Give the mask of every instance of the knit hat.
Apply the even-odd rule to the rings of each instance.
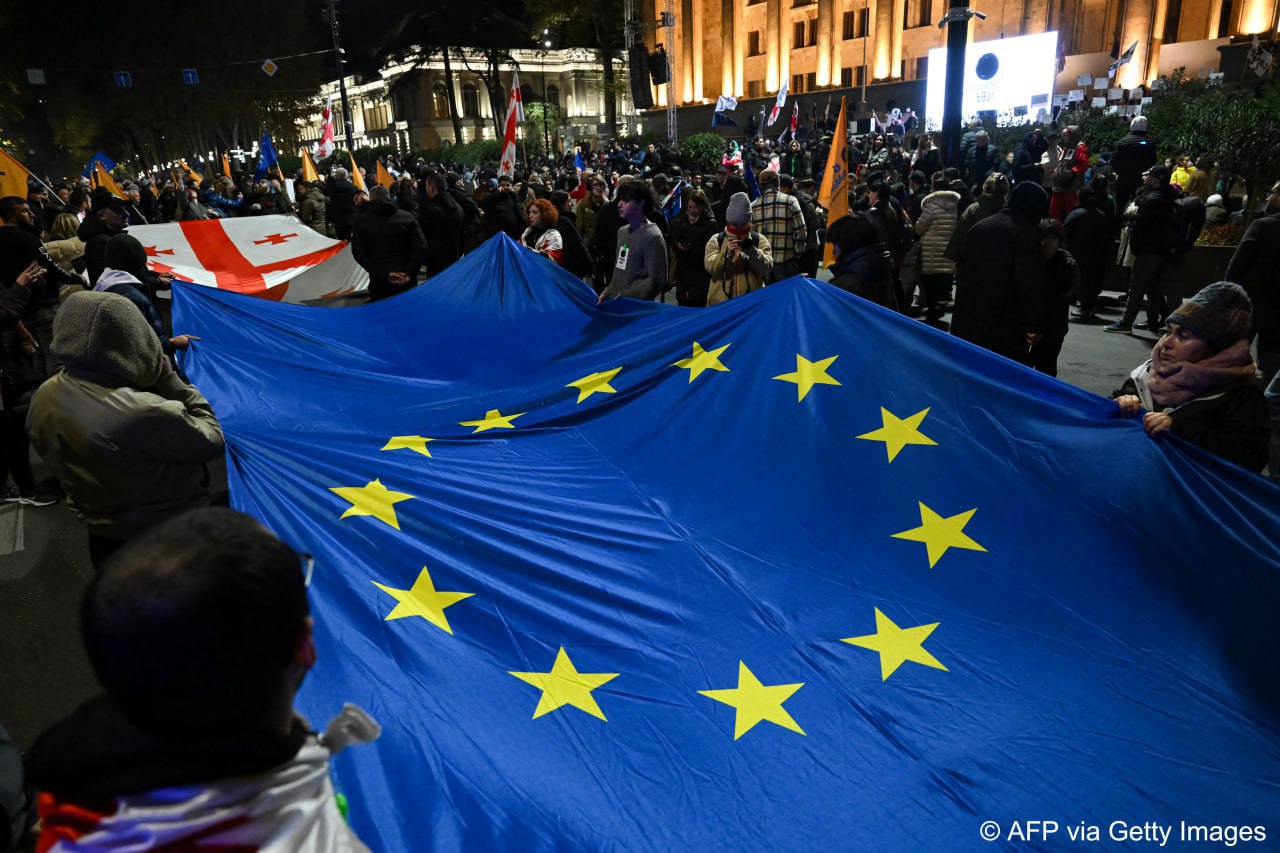
[[[727,206],[725,217],[727,224],[740,225],[751,222],[751,208],[749,196],[745,193],[739,192],[732,195]]]
[[[1222,206],[1224,203],[1223,195],[1219,194],[1211,194],[1206,201],[1206,205],[1215,205]]]
[[[1172,176],[1172,171],[1170,167],[1162,165],[1155,165],[1148,169],[1143,175],[1159,179],[1163,183],[1169,182]]]
[[[1218,350],[1224,349],[1239,341],[1248,339],[1251,322],[1251,303],[1244,289],[1239,284],[1223,281],[1208,285],[1182,304],[1168,319],[1168,323],[1176,323],[1206,341]]]
[[[1137,116],[1130,122],[1130,132],[1146,132],[1148,128],[1148,119],[1144,116]]]

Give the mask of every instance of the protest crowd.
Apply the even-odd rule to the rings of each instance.
[[[159,299],[173,276],[152,271],[130,225],[281,214],[351,246],[376,302],[421,285],[500,233],[594,288],[599,299],[673,300],[690,309],[714,306],[795,276],[808,276],[1054,377],[1078,324],[1102,325],[1100,306],[1124,308],[1104,330],[1122,335],[1140,327],[1159,337],[1147,362],[1117,367],[1115,405],[1154,438],[1167,431],[1251,471],[1280,476],[1280,306],[1280,179],[1265,199],[1243,199],[1205,157],[1183,155],[1158,163],[1159,130],[1138,116],[1114,150],[1093,159],[1075,127],[1035,126],[1013,151],[999,151],[977,121],[965,130],[959,164],[949,165],[913,111],[872,114],[872,131],[855,136],[812,114],[782,143],[756,134],[727,141],[720,166],[705,175],[663,144],[587,144],[505,175],[489,164],[386,160],[389,183],[338,165],[318,181],[294,180],[292,199],[280,177],[151,175],[120,182],[125,199],[80,180],[32,184],[27,197],[0,198],[0,379],[3,396],[0,500],[42,508],[63,499],[84,524],[95,576],[83,612],[84,643],[110,701],[94,702],[50,731],[28,758],[29,780],[46,793],[39,807],[47,836],[71,838],[91,806],[111,794],[198,783],[204,796],[217,796],[217,779],[264,773],[263,795],[291,784],[305,786],[324,832],[341,832],[317,739],[289,713],[294,692],[315,656],[298,554],[246,517],[211,506],[206,466],[225,452],[221,427],[209,402],[185,378],[174,355],[191,346],[200,329],[167,329]],[[1175,271],[1203,226],[1247,215],[1256,212],[1222,282],[1206,281],[1185,301]],[[834,140],[847,140],[847,213],[831,219],[819,196]],[[182,757],[151,749],[175,719],[199,720],[204,738]],[[241,665],[271,649],[257,672]],[[32,471],[31,448],[43,463],[45,480]],[[172,820],[199,822],[196,805]],[[334,849],[362,849],[353,836]]]

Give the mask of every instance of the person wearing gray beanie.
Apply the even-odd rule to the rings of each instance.
[[[1136,368],[1114,396],[1123,417],[1142,416],[1145,433],[1154,438],[1168,432],[1250,470],[1261,471],[1267,463],[1269,434],[1267,406],[1256,377],[1257,370],[1249,348],[1251,304],[1243,288],[1229,281],[1207,285],[1168,317],[1168,330],[1154,346],[1151,359]]]
[[[764,287],[774,263],[771,245],[765,235],[752,229],[752,212],[749,196],[742,191],[731,195],[725,210],[725,228],[708,242],[705,249],[704,265],[711,277],[707,305],[714,305]]]

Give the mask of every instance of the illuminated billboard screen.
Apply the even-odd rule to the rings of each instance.
[[[997,125],[1015,125],[1035,121],[1047,121],[1051,114],[1051,104],[1057,64],[1057,32],[1045,33],[969,44],[966,51],[965,76],[962,115],[965,120],[979,116],[993,119]],[[940,127],[944,106],[944,93],[946,82],[946,48],[936,48],[929,51],[926,102],[927,128],[934,131]]]

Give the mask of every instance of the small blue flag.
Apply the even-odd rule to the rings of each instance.
[[[835,851],[1071,850],[1069,831],[1106,842],[1160,827],[1178,841],[1280,838],[1280,637],[1274,618],[1280,595],[1280,487],[1165,433],[1155,440],[1113,402],[1017,364],[825,283],[798,276],[698,311],[630,298],[606,301],[566,271],[499,234],[422,286],[385,301],[344,309],[272,302],[210,287],[174,284],[174,327],[201,332],[179,359],[224,426],[231,502],[315,561],[309,595],[317,657],[298,694],[297,709],[314,722],[356,702],[381,720],[383,737],[335,756],[331,770],[350,802],[350,825],[371,850]]]
[[[260,143],[255,177],[255,181],[263,180],[270,168],[278,164],[278,158],[268,131],[264,129]]]
[[[760,197],[762,193],[756,176],[749,161],[744,156],[744,179],[748,187],[749,197],[753,201]]]
[[[725,113],[721,112],[714,112],[713,117],[712,126],[723,125],[738,127],[738,124],[735,120]]]
[[[682,213],[683,209],[683,190],[686,185],[686,181],[682,177],[675,185],[668,195],[662,200],[662,206],[664,217],[669,221],[674,219]]]
[[[102,151],[98,150],[90,159],[86,165],[82,174],[86,179],[90,176],[94,169],[96,163],[101,163],[105,171],[110,172],[116,168],[117,164]]]
[[[578,171],[585,171],[586,165],[581,150],[576,150],[574,157],[574,168]]]

